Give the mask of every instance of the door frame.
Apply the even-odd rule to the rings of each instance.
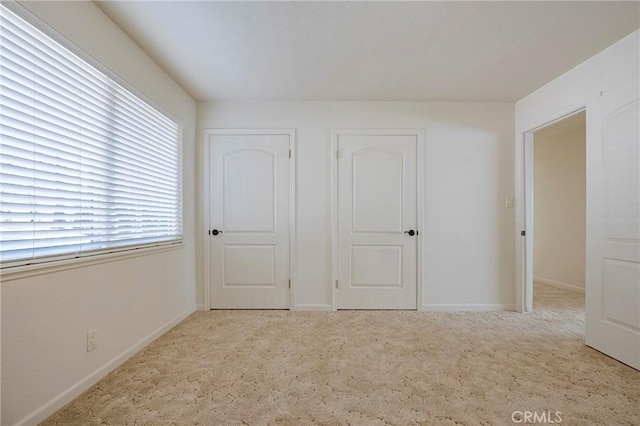
[[[424,162],[424,142],[425,138],[423,129],[332,129],[330,154],[331,174],[331,240],[332,254],[331,258],[332,268],[331,294],[332,310],[336,312],[338,307],[336,283],[338,279],[338,149],[338,138],[342,135],[377,136],[416,136],[417,140],[417,168],[416,185],[417,229],[420,231],[417,236],[416,259],[416,311],[422,311],[424,303],[422,299],[423,287],[423,269],[422,251],[425,233],[423,224],[424,208],[423,200],[424,182],[423,166]]]
[[[212,284],[210,274],[210,239],[207,232],[211,227],[210,221],[210,169],[209,159],[211,142],[209,137],[217,135],[285,135],[289,137],[290,160],[289,169],[289,275],[291,282],[289,292],[289,310],[294,310],[296,279],[295,256],[296,204],[296,161],[296,129],[235,129],[223,128],[221,129],[205,129],[203,138],[202,175],[204,180],[203,185],[203,204],[202,208],[203,216],[203,227],[202,231],[203,239],[203,282],[204,310],[212,310],[211,302]]]
[[[521,268],[515,267],[520,270],[519,274],[520,278],[516,290],[518,311],[526,313],[533,311],[533,278],[534,274],[533,265],[534,223],[534,189],[533,185],[534,155],[534,133],[575,115],[586,111],[586,106],[582,106],[524,132],[521,135],[522,163],[521,183],[517,199],[521,200],[521,210],[519,228],[516,237],[521,239]],[[523,230],[525,235],[520,235]]]

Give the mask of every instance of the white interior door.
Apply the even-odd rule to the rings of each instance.
[[[338,280],[337,295],[338,309],[417,309],[417,303],[417,151],[417,135],[379,135],[339,134],[337,140],[338,157],[337,162]]]
[[[211,308],[289,308],[290,277],[289,272],[290,152],[291,134],[255,134],[248,132],[244,134],[209,134],[209,229],[207,235],[209,240],[211,293]]]
[[[586,322],[586,344],[635,368],[640,370],[640,129],[640,113],[638,75],[633,82],[620,82],[625,90],[610,91],[587,108],[587,231]]]

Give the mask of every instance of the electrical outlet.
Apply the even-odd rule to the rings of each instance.
[[[513,205],[513,197],[508,196],[506,197],[505,198],[505,208],[509,208],[508,209],[515,207]]]
[[[96,347],[97,342],[97,338],[96,336],[97,330],[90,330],[87,334],[87,352],[93,351]]]

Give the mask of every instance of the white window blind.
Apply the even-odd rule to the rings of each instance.
[[[135,247],[180,241],[182,237],[182,186],[181,133],[177,124],[106,75],[25,21],[4,6],[0,5],[0,260],[3,267]]]

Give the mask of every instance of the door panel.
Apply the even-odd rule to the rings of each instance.
[[[224,206],[223,218],[224,222],[224,228],[229,232],[260,232],[273,233],[275,228],[274,220],[276,215],[274,208],[276,184],[275,179],[275,153],[251,149],[225,153],[223,166],[224,174],[223,178]]]
[[[354,233],[372,234],[377,233],[401,233],[403,222],[403,181],[404,171],[403,156],[401,152],[375,149],[366,149],[352,153],[352,179],[353,185],[352,196],[352,229]]]
[[[624,239],[637,242],[640,238],[640,199],[638,195],[640,191],[639,166],[640,165],[638,118],[640,114],[639,102],[634,102],[618,111],[605,120],[605,160],[606,228],[608,241],[615,239]]]
[[[220,232],[216,235],[208,235],[210,247],[211,308],[289,308],[289,260],[290,162],[289,158],[290,136],[274,134],[249,134],[212,134],[209,141],[210,228]]]
[[[231,287],[269,287],[273,288],[275,285],[274,275],[275,255],[275,245],[224,245],[224,258],[223,265],[224,275],[223,286],[228,288]]]
[[[588,160],[587,211],[588,236],[587,241],[586,323],[585,332],[587,344],[635,368],[640,369],[640,120],[640,104],[637,98],[638,84],[637,75],[633,90],[616,92],[601,98],[587,109],[588,119],[587,156]]]
[[[355,245],[351,247],[351,286],[360,288],[373,287],[393,287],[402,288],[402,246],[357,246]]]
[[[415,230],[417,222],[417,137],[413,135],[371,135],[339,134],[337,146],[339,154],[337,175],[338,211],[338,308],[343,309],[417,309],[416,285],[417,237],[408,235],[404,231]]]

